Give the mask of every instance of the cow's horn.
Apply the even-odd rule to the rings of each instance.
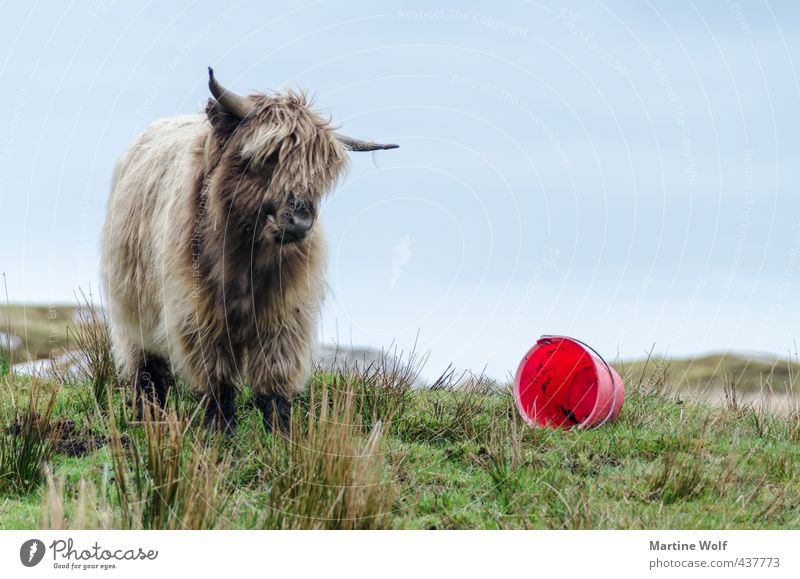
[[[208,69],[209,75],[209,88],[212,95],[222,106],[229,113],[241,119],[245,118],[252,112],[254,107],[253,103],[246,98],[236,94],[226,89],[218,83],[214,76],[213,70],[209,65]]]
[[[349,151],[360,152],[379,150],[395,149],[400,146],[396,144],[383,144],[351,138],[343,135],[337,134],[337,138]]]

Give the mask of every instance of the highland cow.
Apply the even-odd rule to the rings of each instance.
[[[235,429],[235,394],[241,382],[250,383],[267,428],[288,426],[291,396],[301,390],[310,375],[313,339],[324,288],[325,243],[317,218],[321,199],[330,191],[347,163],[346,152],[396,148],[342,136],[309,107],[304,95],[293,92],[239,96],[221,87],[209,67],[209,86],[212,96],[203,113],[162,120],[149,127],[122,156],[116,168],[102,238],[102,276],[109,310],[114,357],[123,372],[132,378],[139,400],[163,406],[174,375],[181,375],[205,400],[207,422],[230,433]]]

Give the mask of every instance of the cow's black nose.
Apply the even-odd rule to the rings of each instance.
[[[304,239],[313,224],[314,220],[308,211],[304,210],[298,210],[289,217],[284,228],[284,241],[289,242],[298,241]]]

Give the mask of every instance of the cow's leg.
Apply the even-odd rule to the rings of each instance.
[[[289,432],[291,417],[291,400],[294,395],[301,391],[309,377],[311,364],[310,351],[310,342],[298,340],[298,336],[304,336],[303,332],[289,331],[284,327],[279,331],[264,333],[262,343],[251,349],[248,356],[247,374],[255,393],[255,403],[261,413],[267,431],[271,432],[277,429],[283,432]]]
[[[207,427],[228,435],[234,435],[236,428],[236,403],[238,370],[235,349],[222,337],[218,342],[204,345],[197,340],[195,349],[185,348],[188,353],[187,376],[193,389],[205,405],[205,422]]]
[[[205,421],[208,427],[227,435],[231,435],[235,434],[237,422],[236,417],[236,399],[237,389],[235,383],[225,380],[217,380],[215,384],[211,385],[209,391],[206,395],[205,406]]]
[[[133,380],[132,387],[136,405],[136,416],[141,419],[144,413],[144,408],[147,403],[153,404],[157,409],[161,409],[166,399],[167,390],[172,382],[172,378],[169,366],[163,358],[142,348],[140,339],[133,328],[139,327],[134,323],[123,321],[130,318],[112,297],[111,301],[110,332],[113,355],[122,375],[128,377]]]
[[[136,377],[136,385],[137,414],[141,420],[144,412],[144,405],[149,403],[159,410],[164,409],[169,388],[174,380],[169,365],[165,359],[160,356],[151,353],[145,352],[139,365]]]
[[[291,404],[289,399],[286,395],[277,393],[267,394],[263,394],[255,393],[255,403],[261,413],[264,425],[268,432],[281,431],[279,432],[288,433],[290,429],[291,415]]]

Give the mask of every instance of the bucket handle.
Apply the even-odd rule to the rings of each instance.
[[[592,428],[597,428],[608,422],[616,405],[617,397],[617,384],[612,371],[609,365],[602,356],[593,347],[579,339],[568,336],[548,335],[542,335],[540,339],[547,339],[558,338],[567,339],[577,343],[583,346],[592,352],[603,364],[606,368],[609,376],[611,378],[613,394],[612,397],[612,403],[606,417],[599,423],[591,427]],[[586,429],[590,428],[579,425],[577,427]]]

